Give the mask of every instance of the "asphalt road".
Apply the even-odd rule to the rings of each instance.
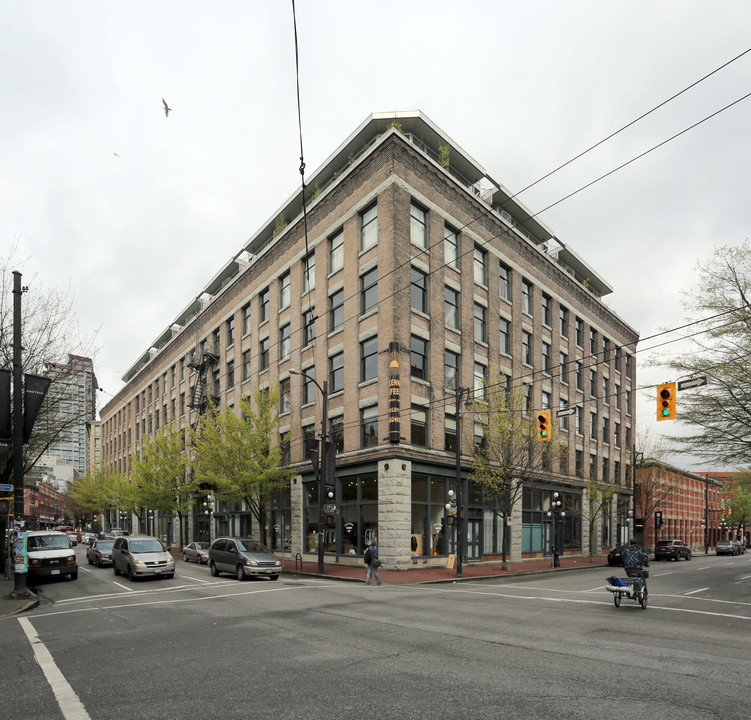
[[[227,575],[212,579],[206,567],[178,562],[176,578],[130,582],[107,569],[89,568],[79,547],[79,581],[57,580],[37,586],[44,602],[25,616],[0,620],[0,715],[18,720],[249,718],[621,718],[688,720],[747,718],[751,663],[751,553],[738,557],[697,556],[691,561],[652,563],[647,610],[626,599],[618,609],[603,585],[609,570],[599,568],[442,585],[370,585],[284,576],[278,581],[239,582]]]

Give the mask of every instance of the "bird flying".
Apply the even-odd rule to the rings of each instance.
[[[165,112],[165,117],[169,117],[169,112],[173,109],[168,106],[167,102],[163,97],[162,100]]]

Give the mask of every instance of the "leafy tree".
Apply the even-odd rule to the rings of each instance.
[[[142,445],[140,457],[134,458],[131,473],[131,492],[124,497],[126,509],[138,514],[140,520],[147,507],[177,515],[179,527],[179,545],[183,547],[183,519],[193,505],[198,483],[189,472],[189,459],[185,449],[185,430],[175,425],[164,426],[157,434],[145,438]]]
[[[603,517],[610,512],[613,498],[618,494],[618,486],[612,484],[602,483],[592,479],[588,479],[583,489],[584,498],[588,504],[589,508],[589,527],[590,549],[590,560],[594,554],[599,554],[599,549],[596,530],[598,521]]]
[[[202,417],[194,436],[194,466],[196,481],[210,485],[239,503],[244,503],[251,512],[259,527],[262,541],[266,542],[265,517],[266,509],[274,493],[285,486],[294,473],[282,464],[282,450],[278,441],[278,412],[279,392],[277,387],[274,391],[262,390],[255,393],[252,405],[248,398],[242,398],[237,411],[227,406],[223,412],[209,412]]]
[[[81,336],[73,307],[73,294],[71,289],[45,288],[36,276],[23,277],[23,284],[29,288],[22,296],[21,312],[22,354],[22,373],[42,375],[52,373],[53,380],[36,421],[31,438],[24,446],[24,472],[28,472],[49,449],[51,445],[65,439],[73,428],[88,419],[63,410],[65,382],[74,373],[68,364],[68,354],[75,354],[93,358],[98,353],[94,343],[96,335]],[[13,271],[22,269],[25,259],[19,257],[18,242],[14,241],[6,257],[0,259],[0,368],[13,371],[14,281]],[[13,471],[13,453],[0,453],[0,482],[10,483]]]
[[[726,506],[732,512],[726,513],[725,520],[730,526],[735,528],[734,534],[737,539],[741,539],[745,527],[751,524],[751,473],[744,472],[735,477],[731,487],[726,487],[724,491],[725,501]]]
[[[68,494],[85,516],[93,516],[99,513],[104,513],[114,507],[126,507],[126,498],[130,490],[130,484],[122,474],[108,467],[92,468],[89,473],[76,480],[71,486]]]
[[[482,428],[484,439],[482,443],[473,444],[473,466],[471,478],[482,490],[485,506],[497,516],[503,518],[502,559],[505,565],[508,550],[509,533],[506,519],[511,516],[513,508],[521,496],[525,483],[541,477],[551,466],[552,457],[564,447],[556,438],[554,429],[548,442],[537,441],[537,414],[528,408],[524,386],[510,387],[506,376],[491,369],[491,378],[495,378],[496,382],[491,381],[488,387],[486,400],[475,402],[474,413],[475,420]]]
[[[683,303],[698,321],[690,339],[694,351],[677,354],[666,361],[660,357],[659,364],[668,366],[679,379],[701,376],[707,376],[707,385],[688,392],[682,392],[679,397],[678,418],[690,428],[690,433],[674,439],[677,444],[714,463],[739,467],[751,465],[751,376],[749,359],[751,344],[751,244],[746,240],[738,246],[717,248],[709,261],[697,263],[698,281]]]

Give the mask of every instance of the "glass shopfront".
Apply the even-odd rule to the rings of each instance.
[[[291,550],[291,492],[289,482],[286,487],[273,494],[269,504],[269,508],[267,512],[266,535],[267,544],[273,551],[287,552]]]
[[[562,502],[561,508],[565,513],[563,517],[548,516],[547,512],[551,509],[552,494],[557,490],[537,488],[524,488],[522,496],[522,553],[537,553],[545,555],[551,554],[554,541],[553,535],[555,531],[564,550],[581,551],[581,495],[558,490],[559,498]]]

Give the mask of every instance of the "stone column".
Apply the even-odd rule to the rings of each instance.
[[[389,569],[406,569],[411,566],[411,461],[393,458],[378,462],[378,540],[379,554],[385,567]]]

